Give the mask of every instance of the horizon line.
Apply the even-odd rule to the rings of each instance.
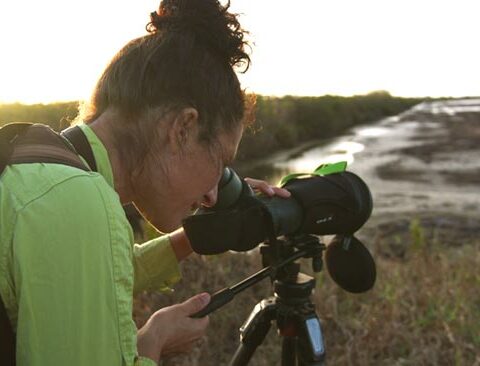
[[[316,95],[284,94],[273,94],[265,95],[267,94],[254,93],[256,96],[268,98],[279,98],[279,99],[288,97],[299,98],[326,97],[326,96],[341,97],[358,97],[384,93],[389,95],[394,98],[403,98],[426,99],[469,99],[480,98],[480,95],[465,95],[461,96],[445,95],[441,96],[417,95],[411,95],[407,96],[403,95],[395,95],[385,90],[375,90],[370,92],[358,94],[333,94],[328,93],[320,95]],[[22,105],[26,106],[41,105],[59,104],[78,103],[84,102],[87,100],[79,98],[80,99],[60,99],[48,101],[36,101],[32,102],[17,100],[0,100],[0,105]]]

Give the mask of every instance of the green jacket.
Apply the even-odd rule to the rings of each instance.
[[[133,234],[113,185],[113,175],[107,152],[99,139],[87,125],[81,125],[94,152],[99,172],[87,172],[64,165],[35,163],[13,165],[6,168],[0,180],[0,292],[17,336],[17,365],[70,365],[152,365],[153,361],[136,356],[136,328],[132,318],[133,292],[166,289],[180,278],[178,264],[167,235],[141,245],[133,244]]]

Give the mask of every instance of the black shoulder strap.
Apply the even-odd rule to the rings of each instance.
[[[61,132],[61,135],[69,140],[74,147],[78,154],[80,154],[86,161],[90,167],[92,171],[98,172],[95,158],[90,144],[87,139],[81,128],[77,126],[73,126]]]

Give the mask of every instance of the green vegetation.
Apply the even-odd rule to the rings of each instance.
[[[267,154],[283,149],[291,148],[312,140],[335,136],[353,126],[368,122],[372,122],[385,117],[398,114],[423,100],[418,98],[404,98],[394,97],[386,92],[380,91],[361,96],[347,97],[334,96],[308,97],[295,97],[289,96],[278,98],[258,96],[257,100],[256,123],[244,135],[238,154],[238,160],[244,162],[254,158],[263,157]],[[57,130],[67,127],[77,114],[78,102],[69,102],[44,105],[0,104],[0,125],[15,121],[45,123]]]

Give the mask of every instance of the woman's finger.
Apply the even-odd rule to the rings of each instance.
[[[287,190],[283,188],[273,186],[275,187],[272,187],[274,191],[275,195],[276,195],[283,198],[287,198],[291,196],[291,193]]]
[[[245,178],[245,180],[249,185],[251,187],[255,190],[257,190],[261,192],[270,196],[273,196],[275,193],[272,187],[266,182],[262,180],[255,179],[249,178]]]
[[[245,180],[249,185],[251,187],[255,190],[257,190],[271,197],[272,196],[277,195],[284,198],[290,197],[290,192],[289,192],[285,189],[271,185],[265,181],[251,178],[245,178]]]

